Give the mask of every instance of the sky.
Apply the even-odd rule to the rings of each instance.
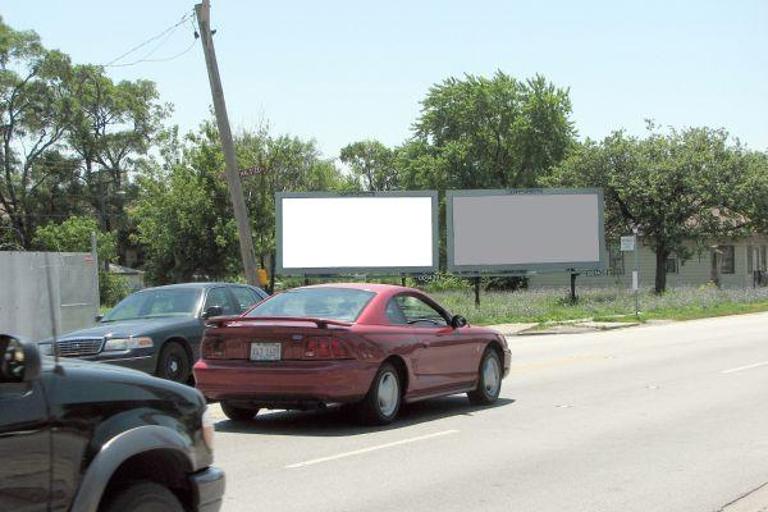
[[[231,123],[235,131],[268,123],[273,133],[314,138],[325,156],[335,158],[344,145],[371,137],[393,146],[407,139],[430,85],[466,73],[491,76],[497,69],[522,80],[539,72],[559,87],[569,87],[573,106],[573,120],[581,138],[601,139],[620,127],[637,136],[645,132],[645,118],[664,126],[721,126],[753,149],[768,150],[768,0],[615,1],[563,0],[542,1],[490,0],[285,1],[212,0],[212,28]],[[47,47],[65,51],[78,63],[105,64],[166,29],[191,12],[195,1],[166,0],[118,2],[113,0],[0,0],[0,15],[15,29],[35,29]],[[107,68],[114,80],[147,78],[156,82],[163,99],[176,107],[171,121],[184,131],[194,129],[209,113],[211,100],[203,54],[188,22],[166,36],[116,63],[131,64],[155,48],[149,59],[173,59]]]

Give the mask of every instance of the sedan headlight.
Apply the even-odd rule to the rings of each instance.
[[[52,356],[54,355],[53,351],[53,347],[52,343],[40,343],[39,345],[38,343],[38,348],[41,355],[48,356]]]
[[[148,337],[131,337],[129,338],[114,338],[106,340],[103,350],[105,352],[110,352],[125,351],[133,349],[146,348],[150,348],[154,346],[152,339]]]

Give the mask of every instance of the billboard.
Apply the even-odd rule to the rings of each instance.
[[[447,231],[448,271],[460,273],[534,271],[594,270],[605,268],[604,255],[603,199],[600,189],[512,189],[508,190],[464,190],[447,192]]]
[[[433,191],[403,192],[355,194],[308,193],[276,193],[277,273],[285,275],[296,274],[333,274],[358,272],[384,274],[432,272],[437,270],[438,260],[437,238],[438,234],[437,207],[437,193]]]

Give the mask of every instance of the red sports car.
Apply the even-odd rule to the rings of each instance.
[[[473,404],[490,404],[498,399],[502,378],[509,373],[510,353],[504,336],[490,329],[469,326],[463,317],[452,315],[422,292],[411,288],[376,284],[329,284],[297,288],[270,297],[242,315],[233,317],[217,317],[210,320],[202,342],[201,358],[194,367],[197,385],[207,398],[220,401],[224,412],[231,420],[242,421],[252,419],[260,408],[304,409],[336,404],[356,404],[362,420],[369,424],[387,424],[395,418],[402,403],[466,392]]]

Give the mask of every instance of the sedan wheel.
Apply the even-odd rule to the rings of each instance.
[[[191,370],[190,358],[185,348],[176,342],[167,342],[162,349],[158,360],[157,375],[165,379],[186,384],[189,379]]]
[[[253,420],[256,415],[259,412],[259,408],[256,408],[239,406],[227,401],[222,401],[221,406],[222,410],[229,419],[236,422],[244,422]]]
[[[500,393],[502,376],[501,364],[497,352],[492,349],[487,349],[484,354],[479,368],[478,383],[476,389],[468,393],[470,403],[478,405],[486,405],[496,402]]]
[[[385,425],[391,423],[395,418],[400,408],[402,397],[400,379],[398,372],[392,364],[386,363],[379,369],[366,397],[359,406],[360,415],[363,423],[370,425]]]

